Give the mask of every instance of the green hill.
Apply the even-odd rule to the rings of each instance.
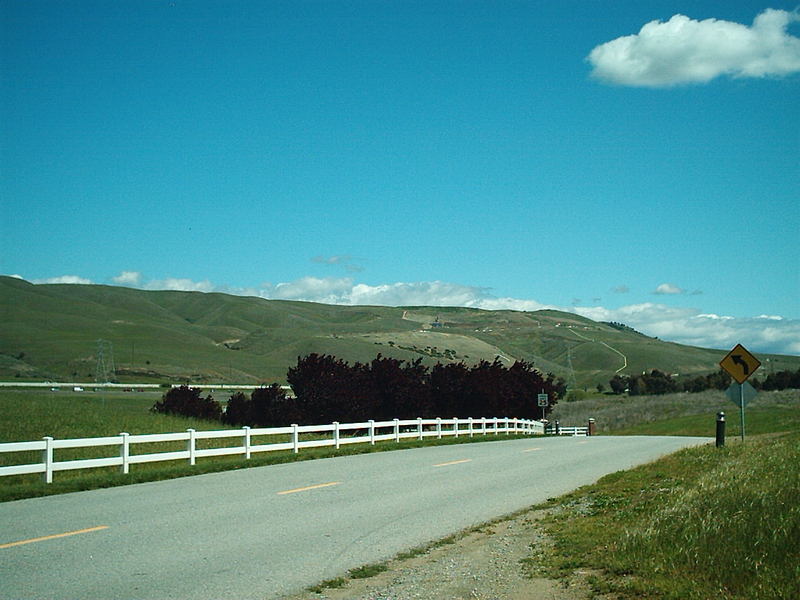
[[[573,314],[547,310],[534,312],[488,311],[468,308],[341,306],[194,292],[148,291],[101,285],[34,285],[16,278],[0,277],[0,381],[93,381],[96,374],[100,339],[113,344],[113,356],[118,382],[260,383],[285,380],[287,368],[296,364],[297,358],[312,352],[331,354],[351,362],[372,360],[377,354],[410,360],[422,357],[425,364],[460,360],[471,364],[483,359],[530,360],[543,372],[553,372],[584,388],[607,382],[614,373],[635,374],[653,368],[685,376],[714,371],[725,352],[666,343],[617,325],[594,322]],[[800,357],[770,357],[776,369],[799,368]]]

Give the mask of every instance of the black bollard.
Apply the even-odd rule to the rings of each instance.
[[[724,446],[725,440],[725,412],[718,412],[716,420],[716,447],[720,447]]]

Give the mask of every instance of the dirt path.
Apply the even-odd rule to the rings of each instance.
[[[438,600],[585,600],[590,597],[585,587],[578,583],[568,585],[548,579],[528,577],[528,568],[519,561],[529,559],[546,546],[547,542],[536,522],[537,513],[527,513],[512,519],[488,526],[470,533],[453,543],[435,548],[413,558],[391,561],[386,571],[370,578],[349,580],[342,588],[323,588],[321,593],[306,592],[288,600],[408,600],[415,599]]]

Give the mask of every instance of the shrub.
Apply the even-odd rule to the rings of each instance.
[[[165,393],[161,400],[154,405],[151,410],[156,413],[178,415],[206,420],[219,420],[222,415],[222,407],[210,394],[203,398],[200,389],[184,385],[170,389]]]

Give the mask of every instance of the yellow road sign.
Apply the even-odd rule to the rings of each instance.
[[[727,372],[740,384],[744,383],[762,363],[740,344],[736,344],[738,345],[718,364]]]

